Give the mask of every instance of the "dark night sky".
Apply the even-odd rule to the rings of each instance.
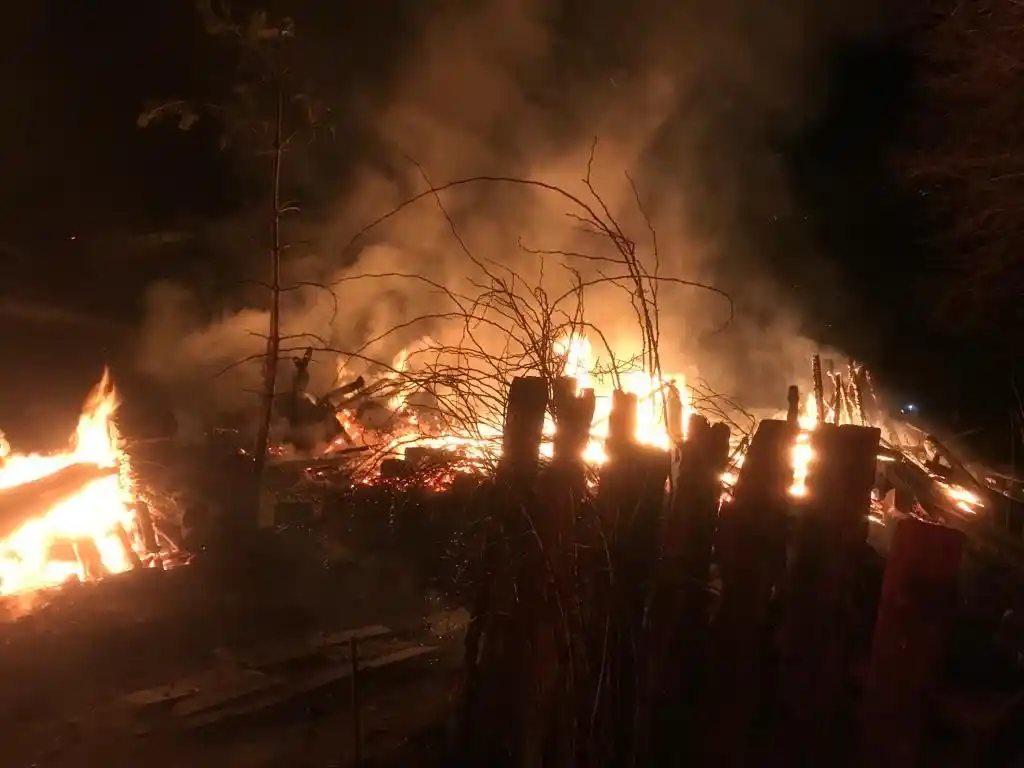
[[[183,229],[206,217],[230,211],[237,201],[227,160],[215,151],[215,137],[208,132],[162,132],[159,141],[134,126],[140,105],[149,98],[185,92],[201,93],[210,79],[201,50],[205,43],[189,2],[116,3],[111,0],[40,0],[12,6],[5,21],[8,42],[1,46],[6,97],[0,128],[5,158],[0,250],[4,261],[0,308],[16,306],[7,312],[0,423],[40,421],[70,409],[104,360],[112,358],[138,315],[141,290],[156,278],[181,275],[195,268],[196,255],[143,252],[124,244],[124,234]],[[827,107],[805,132],[784,147],[802,206],[824,251],[843,268],[868,317],[838,313],[837,304],[810,285],[800,286],[811,332],[870,358],[894,382],[939,403],[968,401],[978,378],[1001,391],[1000,366],[975,345],[958,344],[952,363],[934,351],[947,342],[930,314],[930,296],[918,283],[939,260],[917,227],[916,201],[898,190],[889,167],[891,148],[905,129],[913,102],[913,64],[898,39],[834,52]],[[355,24],[365,52],[374,50],[368,30],[392,28],[400,6],[348,8],[344,12],[362,14]],[[373,56],[360,56],[359,40],[344,42],[352,67],[372,70]],[[71,315],[46,322],[26,319],[25,304]],[[780,259],[773,269],[790,283],[800,283],[800,265]],[[993,370],[974,377],[964,373],[979,361]],[[969,401],[960,414],[965,422],[985,416],[970,413]]]

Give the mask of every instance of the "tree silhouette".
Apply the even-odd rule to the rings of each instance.
[[[237,20],[226,6],[214,7],[210,0],[199,0],[197,9],[207,32],[225,43],[239,66],[228,98],[222,103],[197,103],[183,98],[149,103],[137,119],[140,128],[160,121],[173,120],[181,130],[189,130],[203,117],[215,119],[220,127],[222,148],[233,147],[260,159],[266,185],[267,211],[267,233],[261,244],[268,256],[267,279],[257,282],[269,293],[269,315],[260,394],[260,418],[254,449],[256,477],[261,482],[266,463],[277,385],[277,376],[282,340],[280,317],[281,295],[289,288],[281,283],[282,258],[287,248],[282,237],[282,221],[299,208],[283,198],[284,173],[288,154],[300,137],[310,139],[320,126],[317,104],[302,86],[293,66],[296,33],[294,21],[288,17],[272,20],[262,11],[253,11],[244,22]]]
[[[907,177],[935,213],[951,253],[955,277],[949,299],[968,313],[956,313],[957,322],[972,318],[990,327],[1023,317],[1019,296],[1024,285],[1024,126],[1024,4],[1016,0],[942,0],[930,6],[931,15],[919,36],[922,83],[918,126],[904,159]]]

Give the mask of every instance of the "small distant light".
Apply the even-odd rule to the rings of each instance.
[[[917,408],[916,404],[908,403],[901,408],[901,412],[904,414],[909,414],[917,412]]]
[[[70,240],[74,241],[75,240],[77,239],[77,236],[73,235],[71,237],[70,235]]]

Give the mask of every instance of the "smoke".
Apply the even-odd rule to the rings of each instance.
[[[607,253],[610,245],[581,230],[573,203],[555,193],[517,184],[482,182],[443,193],[444,216],[431,196],[407,208],[351,244],[360,229],[427,186],[480,175],[533,179],[558,186],[596,206],[581,180],[588,173],[601,199],[653,268],[656,238],[659,275],[714,284],[732,295],[738,315],[728,330],[718,332],[728,313],[722,298],[694,287],[664,285],[659,292],[664,366],[694,373],[750,401],[783,402],[786,383],[801,378],[814,345],[800,334],[801,317],[769,267],[782,250],[806,262],[809,281],[826,273],[790,187],[778,147],[798,132],[820,104],[826,84],[826,56],[844,38],[871,33],[878,20],[872,10],[853,0],[786,0],[762,6],[737,0],[595,4],[566,0],[556,8],[539,0],[449,1],[426,18],[382,97],[344,101],[375,149],[332,186],[342,191],[331,197],[311,164],[294,160],[307,192],[313,183],[317,200],[332,199],[292,223],[286,234],[296,244],[287,277],[333,286],[333,293],[309,287],[286,294],[283,323],[289,349],[307,344],[350,350],[416,317],[439,313],[445,297],[414,280],[399,277],[343,282],[360,273],[420,275],[451,290],[472,293],[471,281],[485,279],[464,251],[557,294],[569,284],[563,261],[592,278],[594,263],[530,254],[529,249]],[[246,401],[239,390],[259,388],[257,363],[235,365],[262,353],[268,316],[257,293],[231,297],[212,314],[185,285],[154,286],[140,344],[139,366],[186,393],[202,380],[203,400],[218,411]],[[640,345],[635,315],[623,291],[603,286],[586,291],[586,317],[623,348]],[[362,351],[365,356],[390,362],[401,348],[428,334],[435,339],[459,333],[458,325],[435,319],[391,334]],[[339,376],[335,357],[318,353],[310,388],[323,391]],[[369,366],[364,360],[349,360],[344,374],[355,376]]]

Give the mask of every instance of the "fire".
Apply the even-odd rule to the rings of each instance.
[[[801,498],[807,495],[806,483],[810,466],[814,458],[811,443],[811,432],[816,428],[818,421],[817,407],[815,398],[811,397],[806,400],[804,410],[798,420],[800,430],[795,440],[792,450],[792,462],[794,473],[793,482],[789,489],[790,495]]]
[[[550,359],[539,365],[547,375],[571,377],[576,381],[577,393],[593,389],[596,405],[589,439],[582,456],[593,467],[607,462],[606,444],[615,389],[637,396],[635,439],[640,444],[668,450],[684,435],[690,414],[696,411],[691,390],[687,388],[685,375],[653,373],[636,369],[613,373],[605,361],[600,360],[586,334],[578,333],[560,339],[552,345]],[[428,426],[408,404],[408,392],[400,390],[388,399],[388,409],[395,417],[387,434],[377,434],[372,446],[377,457],[368,463],[370,474],[363,479],[370,483],[377,475],[381,454],[410,459],[414,448],[444,453],[447,483],[458,472],[471,472],[497,461],[501,448],[501,413],[477,414],[478,423],[459,428]],[[822,415],[813,396],[805,397],[797,419],[799,428],[789,452],[793,477],[787,493],[796,501],[808,497],[807,481],[815,460],[812,436],[819,423],[866,423],[863,413],[856,414],[838,395],[834,404],[825,403]],[[985,507],[981,497],[966,488],[933,476],[954,506],[962,512],[973,514]],[[745,457],[746,440],[735,435],[728,469],[722,474],[723,502],[729,501]],[[411,366],[409,348],[400,351],[382,380],[396,385]],[[555,422],[550,413],[546,414],[541,455],[552,457]],[[362,427],[346,413],[338,413],[338,418],[348,434],[365,434],[372,431]],[[879,455],[879,461],[893,461],[893,456]],[[910,459],[927,472],[925,465],[908,455]],[[463,407],[461,415],[472,411]]]
[[[613,390],[619,389],[637,396],[638,404],[635,437],[638,443],[667,449],[672,446],[666,422],[666,401],[672,388],[680,395],[684,428],[692,406],[683,375],[656,376],[637,370],[623,372],[617,377],[599,370],[601,366],[587,337],[582,334],[562,339],[553,345],[554,357],[561,366],[561,375],[575,378],[578,392],[587,389],[594,389],[596,405],[590,439],[584,453],[584,460],[591,465],[599,465],[607,460],[604,444],[607,437]],[[407,456],[410,448],[421,448],[446,451],[467,460],[469,464],[495,461],[500,450],[501,430],[496,425],[499,419],[490,424],[476,424],[471,434],[431,434],[419,422],[414,412],[405,412],[402,419],[408,427],[403,434],[392,436],[386,450],[401,457]],[[385,380],[396,380],[409,367],[409,351],[403,348],[397,355]],[[546,416],[544,428],[545,441],[541,449],[543,455],[550,458],[553,448],[550,438],[554,435],[555,425],[550,413]],[[399,393],[389,398],[388,408],[397,413],[406,407],[406,393]],[[348,432],[359,431],[348,417],[339,414],[339,419]]]
[[[10,595],[62,584],[70,580],[95,578],[97,565],[105,573],[120,573],[132,567],[132,551],[128,536],[135,528],[131,489],[127,480],[127,462],[118,447],[118,435],[113,419],[119,398],[107,371],[88,397],[68,450],[54,455],[26,455],[10,451],[0,456],[0,492],[8,495],[19,486],[46,478],[76,465],[87,465],[112,472],[91,479],[27,520],[18,522],[16,528],[0,542],[0,595]],[[4,510],[2,514],[17,517],[20,510]]]
[[[596,405],[590,439],[584,453],[584,461],[597,465],[606,462],[605,445],[612,405],[612,392],[616,389],[614,377],[609,374],[604,376],[597,375],[598,363],[591,344],[584,334],[559,341],[554,346],[555,355],[565,360],[563,375],[576,378],[578,392],[587,389],[594,389]],[[672,446],[666,419],[666,399],[671,386],[676,387],[682,399],[683,421],[684,428],[692,405],[683,375],[670,375],[659,377],[640,371],[626,371],[619,376],[622,391],[638,396],[638,403],[635,439],[640,444],[666,449]],[[549,413],[545,422],[545,436],[554,435],[555,425]],[[552,445],[547,442],[542,449],[544,454],[550,456]]]

